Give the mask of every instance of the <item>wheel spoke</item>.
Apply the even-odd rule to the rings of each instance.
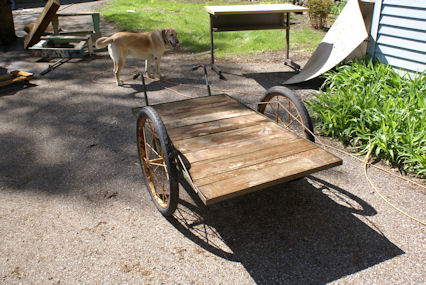
[[[155,147],[152,147],[150,144],[146,143],[146,145],[149,149],[149,150],[155,154],[155,155],[160,156],[160,155],[155,149]]]
[[[289,108],[287,109],[280,103],[279,103],[282,108],[288,113],[289,121],[288,127],[295,122],[296,122],[300,125],[302,129],[305,129],[305,127],[303,124],[301,116],[299,112],[292,102],[289,100],[288,99],[289,104]],[[294,112],[292,112],[290,104],[293,106]],[[293,114],[294,113],[296,114]]]
[[[164,197],[168,196],[165,194],[164,184],[161,183],[158,179],[156,175],[154,174],[152,177],[157,183],[160,187],[159,187],[161,190],[163,197]],[[157,195],[158,198],[162,200],[163,203],[167,203],[167,201],[162,199],[160,195],[157,190],[156,188],[155,191]]]

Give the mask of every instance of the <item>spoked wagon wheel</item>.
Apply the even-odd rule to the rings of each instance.
[[[291,130],[313,142],[316,141],[313,135],[313,124],[311,119],[304,104],[296,94],[288,88],[281,86],[276,86],[267,90],[260,100],[261,104],[258,105],[258,111],[262,113],[284,127]]]
[[[177,206],[179,191],[177,175],[177,169],[174,161],[173,152],[173,147],[164,125],[157,112],[151,107],[143,107],[138,115],[137,128],[137,137],[139,160],[144,176],[145,181],[151,197],[159,211],[165,216],[169,216],[173,214]]]

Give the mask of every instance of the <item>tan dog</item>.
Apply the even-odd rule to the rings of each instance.
[[[160,70],[160,61],[163,54],[168,47],[176,47],[179,42],[176,31],[172,28],[168,28],[149,32],[137,33],[123,32],[119,32],[109,37],[101,37],[96,42],[96,47],[100,48],[108,46],[108,51],[112,60],[114,65],[113,72],[116,79],[117,85],[121,86],[124,82],[120,80],[120,75],[121,71],[124,66],[126,58],[129,54],[134,57],[145,59],[145,71],[151,78],[153,75],[151,67],[154,60],[156,64],[156,72],[159,77],[163,76]]]

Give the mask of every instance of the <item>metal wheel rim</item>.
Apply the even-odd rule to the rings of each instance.
[[[159,138],[156,132],[152,121],[147,117],[138,125],[138,137],[139,157],[148,185],[147,185],[156,203],[163,208],[167,208],[170,202],[170,187],[168,170],[163,149]]]
[[[284,96],[276,95],[271,95],[265,102],[264,106],[262,108],[262,113],[268,117],[272,119],[277,123],[287,129],[301,133],[306,129],[301,115],[298,109],[294,103],[288,98]],[[300,129],[296,129],[296,125],[300,125]]]

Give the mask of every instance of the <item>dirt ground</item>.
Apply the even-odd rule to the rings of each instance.
[[[0,65],[10,71],[18,69],[36,74],[29,87],[18,85],[0,89],[0,284],[116,283],[171,284],[425,284],[425,227],[394,210],[375,193],[365,178],[363,164],[346,155],[330,150],[344,160],[343,165],[311,176],[208,207],[203,207],[190,191],[181,187],[178,209],[173,217],[166,219],[156,210],[147,193],[138,162],[135,135],[136,120],[130,109],[145,105],[140,80],[131,80],[132,72],[144,65],[141,60],[129,60],[123,76],[126,80],[125,87],[116,87],[112,75],[112,64],[106,52],[99,52],[96,56],[71,60],[43,76],[38,74],[53,62],[40,62],[23,49],[23,26],[38,16],[40,7],[14,11],[18,43],[2,50]],[[268,54],[268,61],[244,60],[238,62],[218,61],[228,80],[219,80],[213,73],[209,73],[214,93],[225,91],[237,99],[248,104],[258,101],[257,95],[290,77],[294,72],[282,64],[281,54]],[[202,71],[190,69],[195,64],[208,61],[208,57],[196,57],[176,51],[167,53],[162,63],[162,70],[168,78],[161,85],[156,81],[148,81],[148,93],[151,104],[206,95]],[[425,189],[371,168],[367,174],[384,196],[401,208],[424,221]],[[303,98],[316,92],[318,81],[290,87]],[[60,6],[66,12],[96,9],[99,1]],[[111,34],[115,29],[110,23],[101,22],[103,35]],[[300,64],[306,62],[307,56],[293,53]]]

